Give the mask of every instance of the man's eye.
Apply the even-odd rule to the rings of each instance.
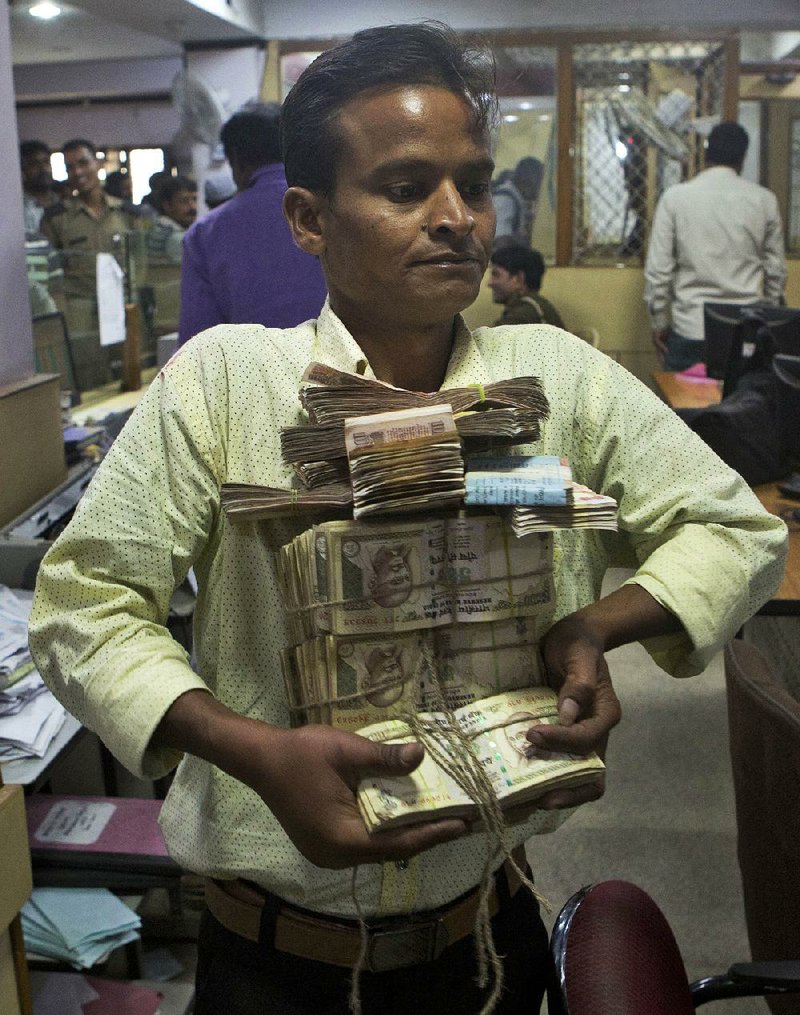
[[[388,189],[388,193],[393,200],[400,201],[412,200],[420,195],[422,190],[421,185],[414,183],[402,183],[391,185]]]
[[[481,181],[463,185],[461,191],[464,196],[471,199],[476,199],[481,198],[489,194],[490,190],[490,185],[488,181]]]

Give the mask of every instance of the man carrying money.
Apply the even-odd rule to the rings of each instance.
[[[527,325],[470,332],[459,315],[477,296],[493,240],[491,129],[497,111],[486,58],[474,58],[441,26],[422,24],[371,29],[322,54],[301,76],[284,105],[285,211],[297,244],[322,262],[330,296],[318,319],[284,332],[246,325],[217,327],[193,339],[160,373],[102,465],[75,517],[43,562],[31,625],[31,647],[48,684],[133,772],[154,779],[179,766],[161,816],[170,851],[182,865],[209,878],[198,956],[196,1015],[347,1012],[351,969],[363,959],[361,994],[364,1013],[478,1013],[485,998],[476,983],[474,925],[488,840],[453,818],[368,835],[355,805],[354,788],[365,775],[409,772],[421,761],[422,747],[375,745],[352,733],[319,725],[292,728],[279,666],[289,640],[274,555],[309,522],[228,522],[220,509],[220,487],[227,482],[289,487],[292,474],[280,457],[279,430],[303,422],[296,392],[312,360],[423,392],[526,375],[541,377],[552,410],[535,453],[568,457],[576,480],[619,501],[620,533],[556,532],[555,623],[540,645],[550,683],[558,690],[561,725],[537,725],[526,732],[532,745],[579,755],[601,746],[620,715],[603,654],[618,645],[640,639],[662,667],[675,675],[695,674],[778,586],[785,549],[785,527],[665,406],[616,363],[556,328]],[[504,959],[506,987],[496,1010],[504,1014],[536,1011],[544,989],[546,936],[535,901],[505,864],[496,873],[490,899],[495,946]],[[164,627],[172,591],[193,564],[200,588],[195,619],[195,669]],[[521,845],[553,813],[601,793],[596,786],[552,791],[526,821],[508,826],[511,845]],[[600,600],[602,574],[611,563],[635,568],[633,579]],[[358,914],[367,922],[364,954]]]

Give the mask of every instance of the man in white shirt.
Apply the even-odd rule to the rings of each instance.
[[[645,267],[645,297],[651,320],[653,342],[666,370],[682,370],[703,359],[703,307],[706,302],[754,303],[760,301],[778,305],[782,298],[786,275],[783,238],[780,214],[774,193],[740,177],[749,139],[746,130],[734,122],[717,124],[708,138],[705,170],[691,180],[667,189],[656,208]]]

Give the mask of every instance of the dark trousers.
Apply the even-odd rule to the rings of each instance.
[[[271,944],[254,943],[229,931],[206,910],[200,926],[194,1015],[349,1015],[350,970],[276,951]],[[361,978],[362,1015],[478,1015],[488,995],[476,985],[477,966],[474,939],[471,935],[448,947],[436,961],[381,973],[363,972]],[[540,1010],[546,982],[548,936],[535,900],[523,886],[492,920],[496,950],[503,956],[505,987],[496,1015],[532,1015]]]
[[[703,360],[704,346],[702,341],[687,338],[674,331],[670,330],[667,337],[667,351],[664,364],[665,371],[680,372]]]

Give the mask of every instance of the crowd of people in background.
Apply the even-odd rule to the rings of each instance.
[[[281,206],[286,187],[279,136],[280,106],[249,101],[224,124],[220,138],[226,161],[213,165],[203,182],[204,211],[199,218],[197,181],[171,167],[153,174],[141,203],[133,204],[132,177],[125,167],[105,173],[93,142],[76,138],[62,145],[67,180],[53,180],[50,147],[38,139],[19,145],[26,237],[43,237],[65,254],[65,296],[88,300],[94,297],[93,267],[88,255],[110,250],[122,232],[145,229],[147,255],[154,263],[181,266],[179,345],[214,324],[247,322],[287,328],[318,314],[327,295],[319,263],[294,245]],[[727,123],[714,128],[708,144],[705,170],[692,180],[667,190],[658,204],[645,265],[645,298],[653,321],[653,343],[669,369],[681,369],[700,358],[702,302],[707,299],[758,299],[764,274],[764,300],[779,301],[785,278],[782,232],[775,196],[740,177],[749,137],[739,125]],[[530,243],[545,170],[541,160],[528,156],[495,174],[491,188],[497,223],[488,283],[494,300],[504,308],[496,324],[545,323],[565,327],[561,314],[540,291],[545,269],[544,257]]]

